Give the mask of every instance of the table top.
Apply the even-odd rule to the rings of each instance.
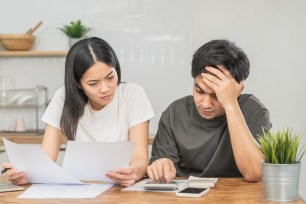
[[[258,204],[263,203],[280,203],[278,202],[269,201],[264,198],[264,187],[262,182],[254,183],[249,183],[245,182],[240,178],[219,178],[219,179],[215,187],[210,189],[210,192],[199,198],[194,198],[178,197],[173,193],[144,192],[132,191],[120,191],[123,187],[116,185],[96,197],[92,199],[19,199],[17,198],[23,191],[10,192],[0,193],[0,199],[1,203],[21,203],[25,204],[30,203],[40,203],[44,204],[59,203],[92,203],[96,204],[107,203],[122,203],[126,204],[133,203],[165,203],[169,204],[176,203],[176,204],[191,203],[195,204],[200,203],[207,203],[211,204],[218,203],[235,203],[237,204],[254,203]],[[300,198],[298,200],[290,202],[290,204],[305,203],[304,199]],[[30,186],[26,184],[26,188]]]

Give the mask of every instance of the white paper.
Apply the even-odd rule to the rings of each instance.
[[[207,182],[213,182],[213,183],[217,182],[218,178],[207,178],[201,177],[189,176],[188,181],[192,181]]]
[[[16,144],[11,142],[4,138],[2,138],[4,142],[5,148],[10,162],[15,168],[23,171],[27,173],[28,176],[26,180],[30,183],[39,183],[60,184],[84,184],[77,179],[73,177],[70,173],[60,167],[45,154],[40,146],[36,145],[32,145]]]
[[[214,187],[216,182],[217,182],[218,178],[207,178],[199,177],[189,176],[188,180],[189,186],[190,187],[199,187],[208,188],[212,188]]]
[[[129,167],[129,165],[133,151],[135,147],[135,142],[100,142],[88,143],[72,141],[68,141],[68,142],[63,162],[62,167],[69,172],[76,178],[80,180],[93,180],[107,182],[113,182],[104,175],[110,171],[114,171],[119,168]]]
[[[67,185],[45,184],[32,184],[25,192],[21,194],[18,198],[93,198],[105,191],[113,186],[113,184],[100,184],[78,185]]]
[[[187,180],[172,180],[175,181],[178,183],[178,186],[176,190],[150,190],[144,189],[143,185],[147,182],[151,180],[149,179],[145,179],[143,180],[138,182],[133,185],[122,189],[124,191],[139,191],[156,192],[177,192],[182,189],[187,187],[188,185],[188,184]]]

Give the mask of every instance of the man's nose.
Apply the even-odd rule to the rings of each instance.
[[[209,94],[205,94],[202,96],[202,100],[201,104],[203,108],[211,108],[213,105],[213,100],[212,96],[209,95]]]

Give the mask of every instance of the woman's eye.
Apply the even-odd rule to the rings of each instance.
[[[95,86],[97,84],[95,83],[92,83],[87,85],[91,86]]]
[[[114,78],[114,77],[115,76],[111,76],[106,79],[111,80]]]

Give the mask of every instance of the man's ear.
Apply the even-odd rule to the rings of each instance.
[[[243,92],[244,88],[244,81],[242,80],[239,84],[240,90],[239,91],[239,95]]]

